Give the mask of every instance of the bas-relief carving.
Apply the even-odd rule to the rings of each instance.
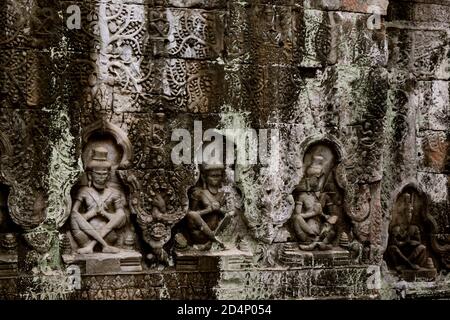
[[[124,209],[126,203],[125,194],[123,188],[119,186],[111,187],[111,174],[112,164],[108,159],[108,149],[101,147],[95,147],[92,151],[92,155],[86,166],[86,172],[88,180],[88,185],[82,187],[76,192],[73,205],[70,219],[72,234],[80,248],[76,251],[81,254],[88,254],[94,252],[94,248],[97,243],[102,246],[102,252],[109,253],[116,253],[121,252],[119,248],[112,246],[112,241],[106,242],[106,236],[113,238],[118,236],[112,233],[119,230],[124,227],[128,219]],[[120,241],[122,245],[127,243],[133,244],[134,240],[131,235],[131,238],[127,238]],[[84,213],[80,210],[84,206]]]
[[[69,231],[66,235],[71,243],[71,253],[63,256],[67,263],[78,263],[83,260],[86,264],[86,272],[141,270],[140,260],[141,254],[136,251],[137,247],[136,235],[132,221],[130,209],[128,203],[129,193],[127,187],[118,171],[127,167],[130,163],[132,156],[132,147],[124,132],[115,126],[105,121],[100,121],[86,128],[83,136],[84,146],[82,156],[85,171],[71,191],[72,203],[67,223]],[[88,267],[103,259],[119,265],[116,269],[106,264],[99,269]]]
[[[368,249],[364,247],[369,240],[369,220],[371,204],[371,195],[369,186],[360,186],[358,191],[362,191],[361,197],[355,197],[354,192],[347,181],[343,160],[343,156],[334,140],[324,139],[307,139],[303,146],[305,151],[303,155],[302,166],[302,172],[300,182],[293,190],[294,209],[286,227],[290,234],[282,245],[279,256],[282,263],[299,263],[304,264],[306,258],[315,256],[343,263],[361,263],[366,258]]]
[[[427,202],[426,195],[411,185],[404,188],[401,193],[396,197],[392,212],[392,216],[389,228],[389,235],[388,246],[384,256],[389,268],[396,271],[402,277],[408,280],[418,277],[432,278],[436,276],[436,270],[432,254],[430,243],[430,238],[433,231],[428,227],[432,224],[431,217],[427,217]]]
[[[86,165],[85,185],[80,184],[80,189],[74,192],[74,201],[71,211],[78,212],[77,201],[79,206],[90,207],[88,199],[97,199],[101,208],[87,217],[88,226],[80,219],[76,219],[75,225],[82,233],[81,237],[72,236],[83,254],[91,252],[110,251],[122,250],[122,244],[110,240],[115,237],[106,234],[120,233],[122,219],[127,206],[137,214],[137,221],[152,252],[148,254],[149,260],[155,259],[161,261],[167,260],[167,243],[171,237],[171,227],[186,215],[184,222],[186,229],[182,232],[184,239],[177,234],[174,239],[182,248],[184,244],[201,249],[209,249],[214,242],[218,245],[212,251],[226,247],[227,242],[221,240],[218,232],[227,220],[223,215],[227,213],[225,192],[214,190],[214,183],[223,184],[223,168],[208,169],[202,167],[199,181],[189,194],[189,210],[175,208],[171,203],[174,197],[173,193],[180,192],[164,177],[166,170],[160,174],[155,185],[151,187],[152,193],[143,195],[143,187],[130,171],[124,170],[127,166],[120,164],[120,153],[128,153],[123,146],[119,146],[118,137],[112,134],[106,139],[84,141],[90,145],[83,154],[83,160]],[[298,249],[305,251],[326,251],[338,246],[347,247],[349,242],[355,239],[368,239],[370,231],[368,225],[370,213],[371,192],[366,185],[356,189],[356,193],[360,194],[355,203],[348,205],[346,195],[348,190],[337,181],[339,173],[338,159],[331,148],[321,144],[322,153],[311,148],[304,160],[305,171],[301,182],[295,191],[295,211],[292,218],[294,234],[300,241]],[[168,32],[167,37],[175,47],[163,48],[172,56],[190,57],[197,55],[201,57],[219,54],[210,48],[204,49],[185,49],[174,32]],[[142,197],[152,198],[152,205],[149,211],[140,210],[139,202]],[[103,220],[95,233],[89,234],[92,224],[97,224],[94,220]],[[112,194],[113,201],[100,197],[104,192]],[[94,161],[101,163],[96,167],[89,164]],[[180,19],[180,24],[185,24],[185,18]],[[269,207],[278,204],[269,202]],[[80,214],[88,214],[89,210]],[[83,223],[87,227],[82,230]],[[156,140],[154,146],[159,144]]]
[[[191,254],[195,256],[217,254],[215,255],[231,254],[242,255],[243,251],[248,251],[246,245],[246,229],[242,215],[242,201],[239,189],[235,185],[236,172],[229,166],[224,164],[226,158],[225,154],[221,154],[219,158],[204,158],[203,163],[198,166],[199,175],[196,183],[188,192],[189,203],[187,212],[184,218],[176,227],[176,233],[174,237],[175,252],[178,256]],[[202,146],[206,151],[207,145]]]
[[[216,237],[216,233],[220,230],[225,221],[231,219],[236,213],[230,198],[223,188],[225,177],[225,167],[221,164],[205,164],[200,166],[200,177],[198,183],[190,190],[189,197],[189,210],[184,220],[184,229],[181,233],[177,235],[177,245],[182,248],[189,246],[199,250],[209,250],[215,242],[221,250],[228,249],[228,244],[226,244]]]
[[[5,180],[2,170],[2,165],[13,152],[12,148],[6,136],[0,132],[0,275],[12,275],[16,273],[18,260],[17,253],[17,236],[18,232],[17,227],[13,222],[10,216],[10,212],[8,203],[8,199],[10,194],[10,187],[2,182]]]
[[[334,207],[341,205],[342,198],[338,189],[328,181],[333,180],[333,170],[335,158],[330,149],[323,146],[316,146],[309,152],[305,158],[305,173],[300,183],[296,188],[294,198],[296,204],[294,213],[292,217],[292,221],[295,233],[301,244],[298,246],[303,250],[328,250],[332,248],[332,244],[337,236],[336,231],[336,224],[339,218],[339,214]],[[333,190],[324,190],[329,184]]]
[[[4,255],[4,254],[8,255],[15,254],[17,246],[16,232],[16,228],[11,220],[9,216],[8,201],[9,191],[9,187],[3,184],[0,184],[0,256]]]
[[[130,189],[130,207],[137,217],[137,221],[143,239],[150,249],[146,256],[149,263],[154,264],[161,264],[168,265],[171,261],[168,251],[171,247],[168,243],[172,236],[172,229],[185,215],[187,211],[187,198],[185,186],[189,184],[190,180],[189,174],[185,168],[179,168],[174,170],[159,169],[146,174],[138,180],[136,176],[132,174],[125,176],[122,172],[123,180],[126,181]]]

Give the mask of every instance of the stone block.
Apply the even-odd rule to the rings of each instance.
[[[63,260],[65,264],[70,265],[74,264],[80,266],[81,272],[84,274],[105,274],[131,272],[142,271],[142,264],[141,266],[142,256],[140,253],[132,251],[123,251],[116,254],[98,253],[82,255],[78,254],[70,255],[63,255]]]

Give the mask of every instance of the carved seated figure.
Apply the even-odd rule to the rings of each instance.
[[[328,250],[332,248],[332,242],[336,235],[335,226],[338,217],[332,214],[330,209],[333,204],[328,194],[321,191],[325,182],[326,176],[323,167],[324,157],[317,155],[313,157],[311,165],[306,169],[304,177],[295,192],[295,207],[292,220],[294,231],[301,243],[299,246],[301,250]]]
[[[17,242],[16,235],[13,231],[14,228],[11,219],[9,218],[9,214],[7,201],[8,197],[8,188],[0,183],[0,253],[3,252],[9,253],[15,250],[17,246]]]
[[[226,245],[216,238],[215,232],[223,218],[227,215],[232,215],[233,213],[227,209],[226,194],[221,189],[225,174],[223,165],[206,164],[201,167],[201,178],[198,185],[193,190],[190,197],[190,208],[185,219],[188,231],[186,237],[189,244],[200,250],[207,250],[211,248],[212,243],[217,243],[222,249],[226,249]]]
[[[117,235],[114,231],[123,227],[126,223],[126,215],[124,210],[125,196],[121,190],[108,186],[111,172],[111,164],[108,160],[108,150],[102,147],[98,147],[93,150],[92,158],[86,166],[86,170],[89,182],[88,186],[81,187],[76,194],[70,217],[71,227],[73,236],[79,245],[78,253],[83,254],[93,253],[96,244],[101,244],[103,253],[117,253],[122,250],[109,244],[117,239]]]
[[[409,194],[405,194],[406,201],[409,205],[405,212],[406,221],[391,227],[390,238],[387,254],[396,270],[398,271],[409,270],[434,269],[434,266],[428,256],[426,246],[422,243],[420,229],[417,225],[412,224],[412,217],[414,208]]]

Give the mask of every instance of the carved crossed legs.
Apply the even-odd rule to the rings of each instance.
[[[312,237],[316,237],[319,233],[315,230],[314,225],[312,226],[306,222],[304,218],[299,214],[298,214],[294,216],[293,217],[293,224],[295,232],[299,238],[302,242],[306,242]]]
[[[215,237],[215,233],[211,230],[209,226],[203,219],[199,213],[194,211],[189,211],[187,215],[187,217],[194,228],[193,233],[199,233],[207,237],[210,241],[218,243],[222,248],[225,248],[225,245]]]
[[[72,228],[74,231],[83,232],[87,234],[93,238],[85,247],[79,249],[77,253],[84,254],[93,253],[94,248],[98,241],[103,247],[103,252],[108,253],[119,253],[121,249],[108,245],[104,239],[104,237],[122,223],[124,218],[123,216],[119,214],[110,216],[115,216],[98,232],[80,213],[76,212],[72,212]]]
[[[399,247],[395,245],[390,245],[388,250],[396,269],[399,271],[405,268],[405,266],[413,270],[420,270],[421,266],[425,265],[427,258],[426,247],[423,245],[418,245],[412,252],[412,253],[407,256],[401,251]]]

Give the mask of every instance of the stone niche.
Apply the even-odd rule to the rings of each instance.
[[[427,208],[427,196],[414,185],[410,184],[402,189],[400,193],[396,196],[393,206],[391,220],[389,227],[389,234],[388,245],[384,255],[385,260],[390,270],[397,273],[403,279],[408,281],[421,280],[431,280],[435,278],[437,273],[435,265],[436,258],[433,253],[431,244],[434,222],[432,217],[428,215]]]
[[[248,263],[252,256],[248,244],[246,228],[243,218],[243,209],[241,193],[236,184],[236,169],[234,165],[227,165],[226,159],[227,139],[219,134],[220,138],[213,141],[223,141],[224,145],[222,149],[226,151],[211,157],[207,150],[212,150],[213,143],[207,143],[202,146],[203,161],[198,167],[198,180],[188,191],[189,206],[187,214],[174,229],[174,249],[177,270],[207,270],[214,271],[221,265],[225,265],[229,262],[238,263]],[[220,147],[216,143],[215,147]]]
[[[12,221],[9,215],[8,203],[8,199],[10,188],[6,185],[0,183],[0,276],[16,275],[17,271],[17,264],[18,260],[17,251],[17,232],[16,227]]]
[[[131,143],[123,131],[110,123],[104,122],[98,122],[86,129],[83,138],[84,143],[82,156],[84,171],[71,191],[71,206],[70,215],[66,224],[63,259],[66,264],[76,264],[80,266],[81,271],[87,274],[142,271],[142,255],[138,252],[139,248],[132,215],[129,205],[129,190],[118,173],[129,165],[132,155]]]
[[[13,152],[10,142],[6,135],[0,131],[0,277],[7,276],[16,275],[18,270],[17,236],[19,233],[18,226],[13,222],[8,201],[11,191],[10,179],[5,178],[7,177],[4,165]]]
[[[353,235],[351,227],[351,220],[346,213],[344,182],[341,180],[345,179],[343,169],[340,165],[342,160],[336,145],[329,141],[316,141],[307,146],[302,161],[303,173],[300,182],[294,189],[292,194],[295,204],[291,217],[286,225],[290,235],[286,242],[281,245],[280,260],[283,264],[299,266],[310,266],[319,265],[338,266],[351,264],[354,256],[354,249],[360,250],[360,246]]]

